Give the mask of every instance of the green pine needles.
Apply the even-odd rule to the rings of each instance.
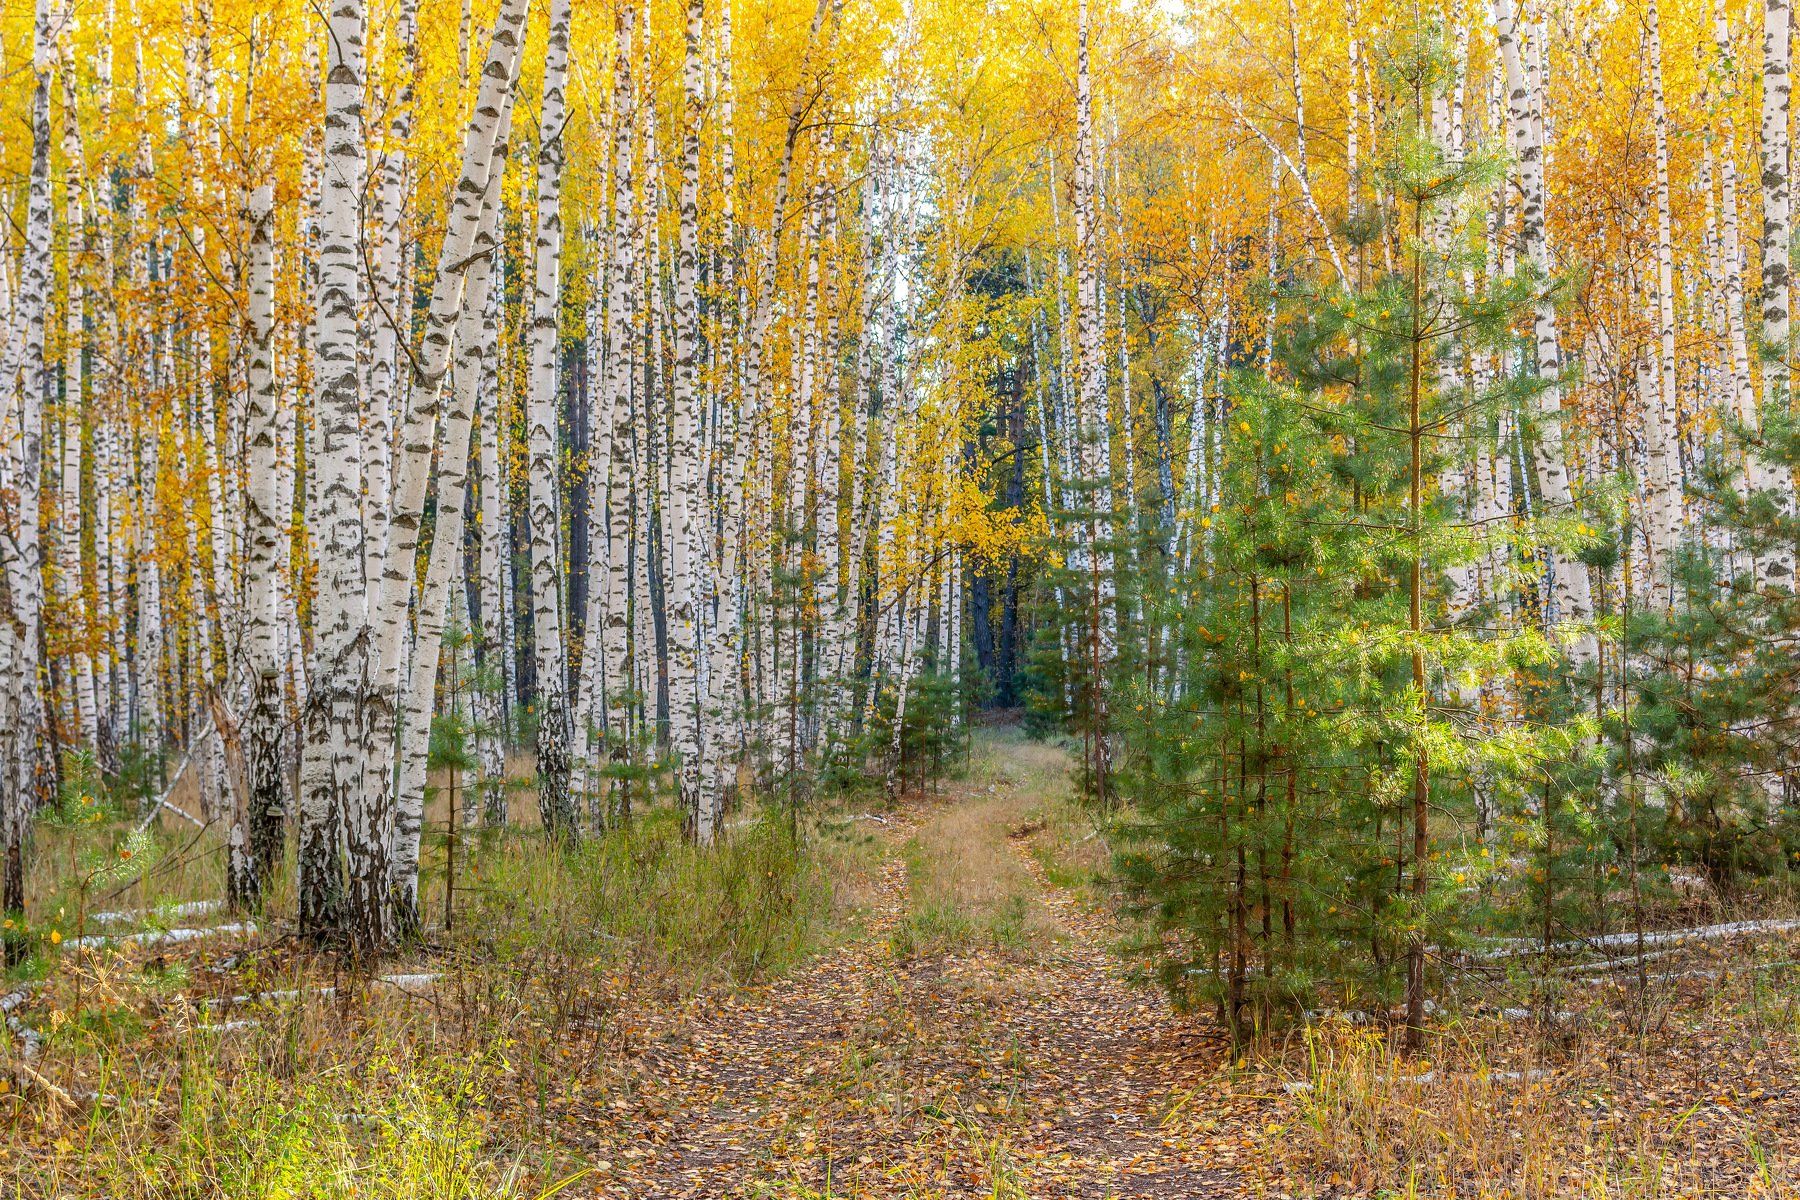
[[[1131,804],[1117,867],[1127,898],[1147,921],[1141,951],[1182,1000],[1212,1004],[1240,1037],[1327,992],[1354,1008],[1400,1005],[1416,1037],[1442,956],[1474,929],[1498,866],[1496,827],[1526,813],[1558,765],[1580,758],[1596,724],[1572,703],[1534,703],[1531,687],[1558,676],[1557,636],[1532,615],[1537,547],[1573,551],[1586,528],[1570,514],[1476,521],[1440,487],[1478,442],[1527,410],[1540,381],[1522,369],[1518,334],[1546,280],[1485,269],[1481,201],[1504,177],[1497,156],[1449,147],[1441,113],[1452,62],[1436,29],[1397,39],[1384,65],[1393,104],[1378,171],[1395,210],[1355,229],[1351,276],[1328,290],[1287,289],[1279,298],[1277,380],[1241,372],[1231,379],[1217,471],[1222,501],[1189,526],[1198,551],[1160,587],[1138,580],[1138,593],[1162,595],[1152,624],[1171,630],[1164,678],[1141,671],[1118,715],[1126,748],[1119,786]],[[1475,602],[1451,578],[1482,567],[1490,582]],[[1374,246],[1391,238],[1393,270]]]

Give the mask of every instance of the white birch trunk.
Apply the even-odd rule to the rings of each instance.
[[[609,757],[617,765],[628,759],[630,738],[629,716],[632,687],[630,660],[630,579],[632,543],[632,391],[634,352],[637,235],[633,227],[635,95],[632,78],[634,8],[625,3],[616,13],[615,88],[613,143],[612,249],[608,287],[609,356],[605,386],[607,421],[605,516],[606,570],[600,651],[600,699]]]
[[[510,641],[506,633],[508,615],[505,600],[510,572],[506,554],[507,536],[500,449],[502,434],[498,369],[500,288],[492,285],[499,275],[499,264],[488,264],[489,287],[480,334],[481,373],[478,406],[480,430],[479,465],[480,475],[479,546],[477,563],[480,625],[479,640],[483,678],[474,698],[477,727],[477,747],[484,822],[492,828],[505,824],[505,757]]]
[[[137,423],[138,479],[133,570],[136,576],[137,602],[132,690],[134,701],[133,739],[142,747],[159,747],[164,727],[162,579],[156,538],[161,521],[155,501],[160,464],[161,415],[153,405]],[[154,168],[149,131],[139,130],[128,212],[128,242],[132,249],[131,278],[133,294],[150,302],[156,248],[148,217],[147,195],[153,185]],[[162,375],[153,315],[146,311],[132,330],[134,383],[146,396],[169,382]],[[135,20],[133,110],[141,113],[148,110],[143,54],[144,28],[141,20]]]
[[[42,651],[43,567],[40,527],[44,405],[48,383],[45,339],[52,271],[53,212],[51,203],[49,81],[52,58],[51,0],[37,0],[33,60],[35,80],[32,109],[33,150],[19,296],[0,379],[0,417],[5,417],[3,463],[14,499],[3,533],[7,618],[0,621],[0,803],[0,910],[22,914],[25,906],[25,854],[29,822],[47,778],[42,758],[43,704],[38,671]],[[6,939],[8,964],[15,961],[24,943]],[[6,396],[18,379],[18,393]]]
[[[1762,392],[1759,417],[1765,424],[1774,413],[1784,417],[1790,412],[1790,322],[1791,306],[1790,113],[1791,9],[1786,0],[1767,0],[1764,7],[1764,58],[1761,144],[1763,220],[1762,251]],[[1752,488],[1771,491],[1784,514],[1793,510],[1793,481],[1758,454],[1751,454],[1747,472]],[[1758,583],[1792,589],[1794,566],[1792,549],[1776,549],[1758,558],[1755,565]]]
[[[1114,535],[1112,485],[1108,469],[1107,393],[1100,295],[1101,257],[1097,207],[1096,151],[1090,69],[1088,2],[1080,0],[1077,86],[1077,148],[1075,172],[1075,214],[1078,257],[1076,306],[1080,391],[1078,442],[1082,483],[1091,490],[1085,502],[1091,559],[1087,565],[1090,575],[1088,669],[1093,677],[1090,684],[1097,752],[1095,785],[1103,789],[1110,765],[1106,691],[1116,641],[1112,539]]]
[[[675,356],[671,390],[672,416],[669,456],[672,471],[670,573],[667,612],[669,651],[670,718],[680,805],[689,816],[695,840],[705,845],[714,838],[721,798],[701,793],[704,703],[701,688],[699,611],[703,566],[699,525],[704,516],[699,439],[700,416],[696,380],[700,333],[697,297],[698,271],[700,139],[704,102],[703,75],[703,0],[687,0],[683,84],[685,109],[682,133],[673,316]]]
[[[739,424],[744,392],[740,369],[742,304],[736,212],[735,89],[732,58],[732,0],[720,0],[718,78],[720,182],[722,220],[720,265],[723,320],[730,328],[720,337],[722,353],[727,356],[720,410],[718,500],[721,536],[713,589],[717,602],[709,656],[712,735],[704,748],[712,787],[721,789],[720,809],[736,784],[736,768],[747,746],[741,639],[744,622],[743,538],[750,441]]]
[[[89,268],[83,193],[84,163],[72,55],[65,45],[62,55],[64,118],[65,223],[67,239],[67,294],[65,307],[61,461],[58,502],[59,598],[75,646],[71,655],[71,698],[82,745],[94,749],[100,744],[98,703],[91,655],[92,627],[82,569],[83,498],[81,489],[83,416],[87,409],[85,386],[87,272]],[[73,37],[74,16],[69,15],[64,37]]]
[[[274,366],[275,253],[273,237],[274,183],[266,177],[267,157],[264,178],[252,191],[247,216],[250,238],[248,273],[249,304],[246,336],[248,359],[246,542],[246,607],[245,658],[253,694],[243,725],[246,787],[230,833],[228,887],[231,904],[246,911],[257,908],[282,854],[286,780],[284,749],[285,720],[280,689],[278,545],[287,523],[278,506],[277,445],[279,391]]]
[[[1754,426],[1756,418],[1746,325],[1737,172],[1738,147],[1730,100],[1721,106],[1720,135],[1722,146],[1720,169],[1720,251],[1723,268],[1722,300],[1730,352],[1731,410],[1737,421],[1746,428]],[[1714,36],[1717,61],[1729,84],[1728,95],[1735,90],[1735,63],[1723,0],[1716,0]]]
[[[326,45],[325,139],[320,198],[314,345],[316,370],[313,409],[317,441],[307,445],[317,493],[308,510],[318,567],[313,654],[302,748],[299,805],[299,924],[302,935],[320,943],[345,934],[363,952],[383,949],[392,938],[388,859],[391,814],[384,789],[372,796],[367,747],[377,661],[371,650],[364,568],[362,382],[357,356],[362,298],[359,211],[365,171],[363,0],[332,0]],[[348,840],[352,879],[347,896],[339,861],[341,840]]]
[[[464,528],[472,420],[484,373],[487,342],[483,335],[497,241],[495,234],[510,134],[512,96],[509,92],[502,102],[478,231],[467,276],[467,289],[455,340],[457,350],[438,476],[438,510],[418,612],[416,645],[407,684],[397,793],[393,871],[397,920],[403,929],[416,930],[420,923],[418,875],[430,726],[441,655],[443,633],[453,585],[461,587],[465,549]]]
[[[1670,206],[1668,121],[1663,82],[1663,54],[1658,1],[1650,0],[1647,11],[1655,159],[1655,198],[1657,222],[1656,318],[1659,348],[1655,393],[1644,396],[1646,449],[1645,514],[1649,546],[1649,601],[1664,606],[1673,600],[1672,561],[1681,534],[1683,483],[1679,450],[1672,216]]]
[[[559,385],[562,230],[561,193],[567,107],[564,91],[568,62],[572,0],[552,0],[539,128],[535,262],[530,340],[531,368],[528,413],[530,464],[528,481],[533,625],[538,707],[537,754],[539,807],[545,830],[553,837],[574,837],[579,831],[569,788],[572,730],[564,645],[560,549],[559,459],[556,435]]]
[[[393,434],[395,426],[398,373],[398,348],[410,330],[410,304],[401,284],[406,276],[402,232],[409,143],[413,116],[414,81],[417,71],[416,0],[401,0],[397,31],[402,68],[399,93],[394,99],[375,206],[375,269],[367,315],[371,328],[364,438],[365,512],[368,529],[365,541],[365,577],[371,589],[378,589],[385,577],[389,544],[388,515],[391,498]],[[380,599],[372,593],[371,605]]]
[[[1537,437],[1533,446],[1534,471],[1543,507],[1561,515],[1573,508],[1574,496],[1564,449],[1560,351],[1554,301],[1547,287],[1550,264],[1545,228],[1545,196],[1541,126],[1541,98],[1528,83],[1519,44],[1519,27],[1511,0],[1494,0],[1494,14],[1508,89],[1511,136],[1518,159],[1522,207],[1518,240],[1526,259],[1541,276],[1545,290],[1534,307],[1535,362],[1541,386],[1537,399]],[[1597,656],[1590,583],[1585,564],[1571,554],[1554,554],[1552,622],[1568,626],[1572,635],[1571,658],[1578,667],[1592,663]]]

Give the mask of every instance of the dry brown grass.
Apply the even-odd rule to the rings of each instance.
[[[555,855],[529,830],[475,841],[466,857],[455,934],[434,929],[412,959],[382,964],[383,973],[430,972],[438,978],[418,996],[345,975],[331,957],[303,955],[285,934],[288,898],[262,919],[260,934],[162,946],[121,945],[90,952],[44,942],[40,968],[49,974],[18,1013],[47,1039],[25,1073],[19,1050],[0,1029],[0,1120],[0,1195],[128,1198],[387,1195],[438,1199],[527,1196],[574,1170],[546,1125],[577,1090],[612,1080],[610,1063],[646,1016],[783,973],[854,928],[853,899],[877,857],[864,833],[816,836],[797,856],[782,824],[748,821],[709,851],[687,845],[671,811],[644,811],[634,829]],[[441,920],[441,889],[424,894],[427,917]],[[219,1004],[225,997],[285,993],[249,1003]],[[110,839],[111,830],[90,827],[89,839]]]
[[[1166,1131],[1172,1145],[1213,1145],[1260,1180],[1258,1194],[1376,1200],[1769,1200],[1800,1195],[1800,1005],[1800,938],[1693,945],[1654,966],[1647,999],[1626,986],[1566,985],[1556,1004],[1579,1015],[1547,1030],[1499,1015],[1496,1009],[1529,1003],[1527,981],[1487,981],[1438,1017],[1426,1055],[1401,1054],[1398,1029],[1337,1022],[1285,1026],[1193,1093],[1171,1093]],[[1125,933],[1126,923],[1106,905],[1109,851],[1103,829],[1071,797],[1065,757],[1058,749],[997,732],[1005,770],[1041,801],[1027,813],[1028,846],[1048,881],[1081,897],[1103,942]],[[1672,927],[1734,918],[1788,915],[1791,904],[1762,896],[1747,911],[1725,910],[1702,896],[1686,895],[1657,921]]]
[[[1300,1194],[1318,1196],[1424,1196],[1473,1200],[1542,1200],[1581,1197],[1603,1200],[1768,1200],[1800,1194],[1800,1161],[1794,1156],[1794,1105],[1778,1100],[1788,1088],[1771,1077],[1792,1077],[1793,1047],[1760,1062],[1715,1043],[1681,1036],[1655,1046],[1600,1029],[1548,1049],[1528,1030],[1492,1022],[1461,1024],[1439,1032],[1428,1057],[1400,1055],[1390,1033],[1330,1024],[1309,1031],[1303,1048],[1264,1062],[1272,1074],[1288,1076],[1275,1112],[1286,1124],[1263,1148],[1277,1171]]]
[[[909,874],[910,904],[908,917],[897,936],[897,948],[905,952],[956,950],[976,943],[1014,949],[1052,937],[1057,926],[1042,902],[1039,889],[1008,843],[1010,837],[1033,829],[1046,802],[1035,778],[1022,778],[1010,739],[1002,733],[979,740],[967,778],[951,786],[943,799],[933,804],[903,851]]]

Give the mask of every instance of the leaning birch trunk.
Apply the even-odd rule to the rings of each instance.
[[[357,359],[361,290],[358,225],[365,153],[362,108],[362,0],[341,0],[331,13],[327,63],[325,163],[319,209],[318,297],[315,340],[316,502],[310,507],[318,562],[319,599],[302,762],[300,924],[303,935],[318,943],[343,933],[358,952],[378,952],[393,941],[393,752],[406,608],[435,434],[437,388],[447,367],[504,95],[510,91],[528,0],[502,0],[475,110],[469,126],[427,318],[427,332],[414,364],[415,404],[405,423],[384,575],[379,581],[364,580],[362,500],[362,391]],[[340,824],[349,854],[347,903],[342,904],[335,852]]]
[[[533,624],[539,721],[537,733],[538,799],[543,826],[551,837],[573,837],[579,832],[569,788],[572,733],[562,621],[556,421],[559,373],[560,268],[562,252],[561,181],[565,155],[563,137],[567,116],[565,93],[572,0],[552,0],[539,131],[535,264],[531,328],[531,374],[528,412],[530,467],[528,483]]]
[[[1786,0],[1767,0],[1765,10],[1761,149],[1763,217],[1762,256],[1762,392],[1759,417],[1762,425],[1789,415],[1791,382],[1789,365],[1791,301],[1790,246],[1792,235],[1790,205],[1790,100],[1791,10]],[[1759,454],[1751,453],[1747,472],[1752,488],[1772,491],[1783,514],[1793,511],[1792,479]],[[1795,562],[1791,549],[1775,548],[1755,562],[1758,583],[1791,589]]]
[[[384,727],[371,730],[371,763],[383,780],[392,776],[393,706],[397,698],[418,539],[433,457],[442,379],[450,364],[453,334],[459,323],[465,288],[504,97],[509,96],[519,59],[529,0],[503,0],[497,13],[476,104],[466,130],[459,169],[427,307],[425,334],[412,362],[411,392],[414,398],[402,425],[384,573],[377,589],[371,580],[371,596],[380,600],[371,606],[382,704],[376,709]]]
[[[1508,88],[1511,135],[1518,159],[1522,207],[1519,232],[1520,245],[1544,289],[1534,307],[1534,336],[1537,373],[1541,386],[1537,399],[1537,437],[1533,449],[1534,473],[1545,510],[1566,513],[1575,505],[1564,448],[1560,352],[1554,300],[1548,285],[1549,259],[1544,227],[1545,194],[1542,147],[1538,134],[1540,98],[1528,83],[1518,41],[1519,30],[1512,0],[1494,0],[1494,15]],[[1572,627],[1571,659],[1579,668],[1595,661],[1599,648],[1594,631],[1591,589],[1585,563],[1567,553],[1553,556],[1554,621]]]
[[[497,244],[496,230],[510,133],[512,97],[504,99],[483,204],[483,220],[475,241],[464,304],[456,334],[457,360],[454,368],[437,484],[438,511],[419,608],[416,644],[408,678],[397,793],[394,856],[394,888],[398,922],[403,931],[416,932],[420,926],[418,875],[431,716],[452,583],[461,581],[464,558],[464,526],[472,420],[484,373],[487,344],[483,336]]]
[[[248,442],[246,520],[246,663],[253,693],[243,727],[246,785],[230,835],[227,890],[232,907],[247,911],[258,908],[282,850],[286,782],[280,658],[278,651],[278,543],[287,523],[277,511],[276,443],[278,391],[273,360],[275,288],[274,187],[265,173],[251,195],[247,221],[249,228],[246,437]]]
[[[669,456],[672,471],[671,504],[673,536],[669,554],[671,573],[667,610],[671,734],[677,761],[678,800],[692,824],[693,837],[702,844],[712,841],[718,817],[718,796],[701,794],[703,704],[699,655],[698,603],[703,565],[699,525],[704,513],[698,435],[700,418],[696,381],[700,329],[697,301],[699,156],[704,97],[702,45],[703,0],[688,0],[686,12],[684,83],[685,111],[682,133],[673,319],[675,351],[671,393],[672,413]]]

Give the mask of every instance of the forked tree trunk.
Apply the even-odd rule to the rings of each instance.
[[[337,0],[331,12],[327,54],[325,166],[321,185],[315,349],[317,447],[310,447],[317,490],[309,508],[318,564],[314,657],[302,755],[300,921],[302,934],[317,943],[342,936],[360,953],[378,953],[391,944],[396,930],[393,894],[395,739],[409,594],[438,417],[438,390],[448,365],[504,100],[512,88],[528,0],[502,0],[467,135],[427,312],[425,337],[413,359],[413,404],[404,421],[382,578],[364,580],[362,381],[357,358],[360,294],[359,211],[366,154],[363,115],[362,0]],[[340,825],[348,855],[346,892],[334,859]]]

